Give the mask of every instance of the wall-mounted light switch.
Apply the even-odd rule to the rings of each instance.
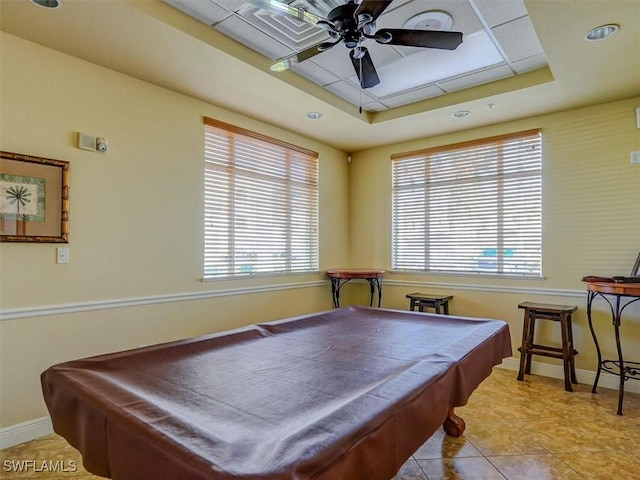
[[[57,250],[57,263],[60,264],[65,264],[69,263],[69,248],[67,247],[58,247]]]

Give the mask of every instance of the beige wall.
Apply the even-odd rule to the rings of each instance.
[[[345,152],[259,122],[1,33],[0,42],[1,150],[69,161],[71,191],[70,264],[57,266],[55,244],[0,244],[0,308],[4,313],[68,305],[82,312],[0,320],[0,428],[46,415],[39,388],[39,374],[50,365],[65,360],[201,334],[265,320],[281,318],[331,308],[330,287],[322,274],[270,277],[259,280],[202,282],[203,232],[203,114],[319,152],[320,164],[320,269],[348,264],[348,212],[340,207],[348,203],[348,172]],[[77,132],[108,138],[110,151],[104,155],[75,148]],[[212,298],[156,304],[178,295],[201,295]],[[151,304],[109,309],[129,299],[147,301]],[[274,291],[250,293],[257,288],[266,286]],[[276,290],[281,284],[292,287]]]
[[[640,130],[636,128],[635,109],[640,107],[640,97],[628,100],[435,137],[421,139],[355,153],[350,168],[350,261],[352,266],[391,269],[391,154],[535,128],[543,129],[543,280],[509,280],[505,278],[478,279],[470,276],[412,275],[389,272],[385,277],[383,307],[408,308],[407,292],[421,291],[454,294],[450,309],[454,314],[505,319],[509,322],[515,349],[519,343],[522,327],[522,312],[516,306],[523,301],[578,305],[580,309],[575,316],[576,345],[578,350],[577,367],[594,371],[596,355],[586,321],[586,293],[580,278],[587,275],[628,275],[640,249],[640,165],[630,165],[630,152],[640,150]],[[640,305],[636,304],[625,310],[623,342],[627,352],[637,351],[637,344],[640,339]],[[606,355],[611,359],[616,350],[605,302],[595,302],[596,321]],[[545,325],[540,335],[559,337],[554,325]],[[363,301],[367,295],[362,285],[357,297],[354,287],[353,301]]]

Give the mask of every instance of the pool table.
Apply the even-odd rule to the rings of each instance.
[[[389,480],[422,443],[444,424],[449,434],[460,435],[465,427],[453,408],[465,405],[473,391],[502,359],[512,354],[508,325],[500,320],[433,315],[424,313],[364,307],[346,307],[143,348],[72,361],[50,367],[41,374],[42,392],[56,432],[81,452],[86,470],[114,480],[239,480],[348,479]]]

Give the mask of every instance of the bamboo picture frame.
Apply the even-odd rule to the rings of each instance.
[[[69,162],[41,157],[2,151],[0,151],[0,242],[68,243],[69,225]]]

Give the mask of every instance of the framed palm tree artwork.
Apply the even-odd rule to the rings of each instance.
[[[0,151],[0,242],[11,242],[68,243],[69,229],[69,162],[34,156]]]

